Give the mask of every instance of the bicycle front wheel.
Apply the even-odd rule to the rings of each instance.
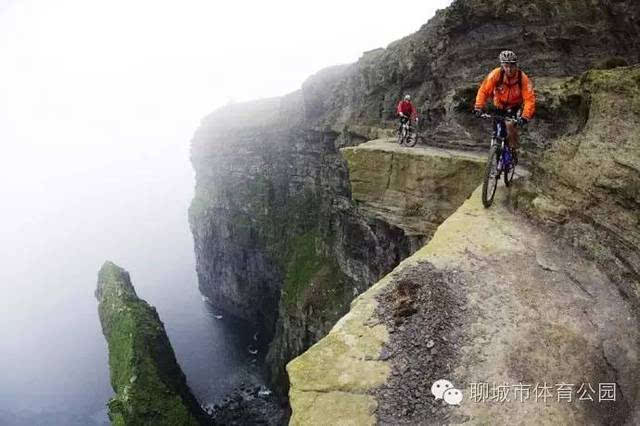
[[[398,144],[402,145],[406,137],[406,129],[403,125],[400,130],[398,132]]]
[[[417,142],[417,135],[416,133],[412,131],[411,133],[410,131],[406,138],[405,143],[406,146],[411,147],[415,146]]]
[[[482,191],[482,201],[485,208],[488,208],[492,203],[495,193],[499,177],[497,168],[498,164],[497,149],[493,146],[490,150],[488,159],[485,170]]]

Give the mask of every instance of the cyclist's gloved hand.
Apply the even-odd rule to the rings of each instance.
[[[522,116],[518,118],[517,123],[520,127],[525,127],[528,122],[528,120]]]
[[[481,109],[477,108],[475,108],[473,112],[473,115],[474,113],[475,117],[480,118],[483,113],[483,111]]]

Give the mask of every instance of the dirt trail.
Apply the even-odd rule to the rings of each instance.
[[[460,209],[440,226],[431,241],[410,259],[419,263],[431,263],[439,272],[450,271],[457,276],[446,285],[463,287],[450,289],[465,299],[464,305],[450,304],[441,306],[452,318],[464,318],[462,322],[439,336],[424,336],[445,347],[454,348],[456,354],[449,364],[449,371],[424,371],[428,375],[441,374],[464,393],[465,400],[458,406],[450,406],[440,401],[447,418],[453,423],[497,424],[640,424],[636,409],[640,374],[638,321],[614,284],[592,263],[578,256],[572,249],[553,241],[525,220],[508,209],[509,190],[500,185],[491,209],[482,208],[479,188]],[[599,401],[603,398],[611,399],[613,395],[604,393],[607,388],[615,388],[615,401]],[[394,333],[389,344],[402,336]],[[413,417],[414,421],[429,421]]]
[[[608,425],[640,425],[640,408],[636,402],[640,392],[640,334],[637,318],[617,288],[593,262],[589,262],[509,209],[510,190],[500,183],[493,206],[485,210],[480,199],[481,188],[476,189],[469,199],[438,227],[431,241],[354,301],[350,312],[340,320],[326,337],[288,365],[293,424],[365,424]],[[432,397],[431,386],[437,379],[447,379],[464,394],[459,406]]]

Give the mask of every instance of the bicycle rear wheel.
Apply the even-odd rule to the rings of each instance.
[[[505,148],[502,152],[502,162],[504,174],[504,180],[505,186],[509,187],[514,177],[515,167],[515,163],[513,157],[512,152],[510,148],[505,147]]]
[[[504,173],[504,180],[505,186],[509,187],[513,179],[515,170],[515,166],[512,162]]]
[[[482,201],[485,208],[488,208],[492,203],[495,193],[499,176],[497,168],[498,168],[497,148],[494,145],[490,150],[488,159],[485,170],[485,174],[483,182],[482,193]]]

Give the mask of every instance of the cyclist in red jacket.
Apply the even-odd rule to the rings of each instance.
[[[400,118],[400,126],[409,119],[414,120],[417,124],[418,120],[418,116],[417,111],[410,99],[410,95],[406,94],[403,100],[398,103],[397,108],[397,113]]]

